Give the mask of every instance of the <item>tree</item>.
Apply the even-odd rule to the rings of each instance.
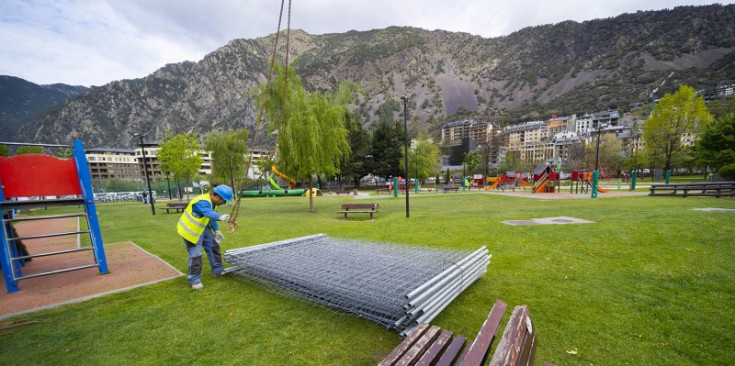
[[[583,142],[575,142],[570,145],[567,150],[567,155],[566,168],[572,170],[577,170],[588,167],[586,164],[586,148]]]
[[[196,175],[204,159],[199,154],[201,146],[196,133],[191,134],[181,134],[173,136],[169,135],[160,146],[162,148],[157,152],[157,157],[160,163],[159,168],[166,174],[172,174],[175,179],[189,181]]]
[[[340,186],[342,183],[342,177],[352,179],[356,187],[359,187],[361,178],[369,173],[370,166],[369,162],[372,157],[368,158],[370,154],[370,136],[368,132],[364,130],[360,122],[355,119],[351,113],[345,117],[346,126],[348,133],[348,139],[352,152],[348,157],[342,159],[340,166]]]
[[[519,171],[523,171],[523,163],[521,160],[519,151],[507,151],[505,157],[503,164],[501,165],[499,174],[503,174],[507,172]]]
[[[345,126],[345,117],[348,112],[347,104],[352,100],[353,84],[340,83],[336,91],[321,93],[317,92],[309,93],[304,89],[300,78],[295,72],[293,67],[276,64],[274,69],[276,77],[260,87],[258,97],[271,130],[278,132],[278,168],[287,175],[300,180],[309,180],[311,189],[314,175],[334,175],[339,173],[340,161],[351,153],[347,138],[347,130]],[[310,212],[313,212],[313,195],[310,195]]]
[[[231,187],[237,191],[238,187],[234,178],[241,178],[247,175],[247,171],[249,162],[248,150],[249,132],[243,128],[230,131],[212,131],[207,134],[205,138],[205,146],[212,154],[212,176],[216,179],[225,180],[229,179]]]
[[[718,99],[708,102],[707,107],[714,119],[718,119],[732,113],[735,113],[735,96],[730,96],[723,99]]]
[[[615,172],[616,174],[622,167],[622,143],[614,134],[608,133],[609,134],[604,134],[600,137],[599,156],[599,170],[609,173]],[[597,153],[597,142],[596,140],[587,146],[587,159],[589,169],[594,169],[595,165],[595,156]]]
[[[44,152],[43,147],[39,146],[19,146],[15,153],[15,155],[33,154],[43,154]]]
[[[694,147],[695,154],[700,162],[704,165],[712,167],[716,173],[721,167],[735,162],[735,112],[717,119],[714,123],[707,126],[697,140]]]
[[[0,145],[0,156],[6,157],[10,156],[10,152],[7,146],[8,145]]]
[[[416,178],[418,182],[423,181],[432,176],[434,176],[440,167],[439,156],[440,158],[440,150],[437,146],[430,142],[427,135],[420,135],[417,140],[417,144],[415,149],[409,149],[408,153],[409,157],[409,168],[410,174],[406,174],[406,178]],[[402,157],[401,166],[406,166],[403,159],[406,157]]]
[[[478,153],[473,151],[466,154],[465,155],[463,163],[464,163],[467,169],[467,170],[470,174],[474,174],[477,168],[480,164],[480,157]]]
[[[372,134],[371,145],[371,152],[372,158],[370,171],[375,175],[387,178],[392,175],[398,175],[399,170],[400,157],[402,156],[403,144],[399,142],[399,133],[395,127],[386,122],[379,122]]]
[[[58,158],[66,159],[68,158],[72,158],[73,156],[73,150],[70,148],[58,148],[51,151],[52,155]]]
[[[709,113],[701,96],[697,97],[693,88],[683,85],[672,95],[667,93],[655,107],[652,114],[645,123],[643,136],[646,143],[647,149],[651,149],[663,162],[665,170],[670,170],[676,161],[682,159],[686,149],[681,140],[681,136],[690,133],[697,133],[705,128],[712,121],[712,117]]]

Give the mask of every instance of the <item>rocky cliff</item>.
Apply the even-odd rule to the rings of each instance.
[[[376,122],[381,108],[388,105],[397,114],[396,101],[405,93],[411,100],[409,116],[433,127],[453,116],[464,115],[509,122],[546,116],[552,113],[567,114],[625,106],[630,103],[648,100],[651,91],[674,70],[666,86],[672,89],[683,83],[700,88],[735,82],[735,5],[699,7],[678,7],[671,10],[642,12],[580,23],[571,21],[522,29],[507,36],[489,39],[468,34],[397,27],[361,32],[355,31],[339,34],[312,35],[296,30],[291,32],[290,55],[298,59],[297,70],[309,90],[328,90],[341,81],[353,80],[365,91],[351,107],[366,127]],[[145,131],[153,138],[162,138],[168,130],[178,133],[188,131],[205,132],[215,128],[245,127],[253,129],[256,111],[251,94],[252,88],[265,80],[274,36],[255,39],[237,39],[207,55],[201,61],[170,64],[142,79],[115,81],[100,87],[94,87],[41,117],[23,125],[17,138],[24,141],[67,142],[74,138],[82,138],[90,145],[131,146],[132,132]],[[278,54],[283,55],[283,41]]]

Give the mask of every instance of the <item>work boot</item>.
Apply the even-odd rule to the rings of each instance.
[[[191,283],[191,288],[195,290],[198,290],[203,289],[204,286],[203,285],[201,282],[197,282],[192,284]]]

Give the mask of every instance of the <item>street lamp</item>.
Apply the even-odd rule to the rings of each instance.
[[[404,161],[405,171],[408,177],[409,174],[408,165],[408,145],[407,122],[407,104],[409,100],[404,94],[401,98],[403,102],[404,110]],[[407,180],[405,189],[406,191],[406,218],[410,218],[409,199],[409,190],[410,180]]]
[[[169,196],[169,200],[172,200],[172,196],[170,184],[169,174],[166,174],[167,188],[167,189]]]
[[[148,195],[151,208],[152,214],[155,215],[155,209],[153,201],[153,197],[150,182],[146,161],[146,156],[144,146],[143,138],[145,134],[138,133],[134,133],[133,136],[140,138],[140,145],[142,152],[142,157],[146,181],[148,189]]]

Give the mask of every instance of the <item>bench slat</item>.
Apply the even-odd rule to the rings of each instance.
[[[435,366],[448,366],[452,365],[455,359],[459,353],[466,342],[466,338],[461,335],[457,335],[451,343],[438,361]]]
[[[440,331],[440,328],[436,326],[431,326],[416,342],[412,347],[408,349],[404,355],[396,362],[395,366],[405,366],[414,365],[438,336]]]
[[[477,366],[482,364],[486,357],[488,351],[498,332],[503,315],[508,305],[497,299],[491,311],[479,331],[475,339],[467,349],[463,355],[459,364],[461,366]]]
[[[491,366],[517,365],[526,342],[526,338],[528,334],[527,321],[530,322],[530,314],[526,305],[522,305],[515,307],[504,331],[501,339],[489,364]]]
[[[428,366],[432,365],[434,360],[438,357],[441,352],[445,347],[452,336],[452,332],[444,329],[438,337],[418,361],[415,366]]]
[[[408,349],[430,328],[428,323],[421,324],[405,339],[384,359],[380,362],[379,366],[393,366]]]
[[[535,355],[537,337],[535,332],[530,337],[526,336],[527,340],[524,346],[518,365],[521,366],[532,366],[534,361]]]

